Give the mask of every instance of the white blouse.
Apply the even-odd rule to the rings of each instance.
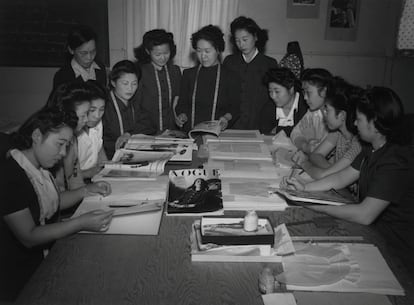
[[[99,152],[102,148],[103,142],[103,129],[102,122],[99,122],[94,128],[89,128],[88,132],[84,131],[78,137],[78,157],[81,170],[86,170],[91,168],[97,165],[98,161],[98,156]]]

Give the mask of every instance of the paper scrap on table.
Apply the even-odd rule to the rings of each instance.
[[[405,292],[392,272],[380,252],[378,248],[371,244],[321,244],[318,248],[312,247],[308,249],[306,247],[300,250],[296,250],[296,255],[284,257],[282,259],[283,268],[285,272],[275,277],[277,280],[286,283],[287,289],[292,290],[319,291],[344,292],[364,292],[389,295],[405,295]],[[335,253],[339,248],[343,253]],[[326,252],[322,248],[327,248]]]
[[[281,256],[287,255],[295,253],[295,249],[290,235],[287,229],[285,224],[281,224],[274,229],[275,235],[275,240],[274,244],[275,254]]]
[[[333,284],[345,279],[351,282],[356,282],[359,278],[360,272],[358,263],[352,258],[346,245],[338,245],[327,247],[316,245],[311,245],[301,250],[297,251],[295,256],[287,257],[283,259],[284,272],[275,277],[278,281],[286,284],[302,286],[308,287]]]
[[[379,305],[392,305],[387,296],[369,293],[349,293],[349,292],[345,294],[341,293],[323,292],[312,292],[294,291],[293,294],[295,298],[298,305],[333,305],[331,304],[340,305],[368,305],[372,304]]]
[[[268,294],[262,295],[262,300],[263,298],[264,305],[295,305],[297,304],[295,300],[294,295],[291,293],[271,293],[273,294]]]

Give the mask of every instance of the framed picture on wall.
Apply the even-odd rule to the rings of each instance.
[[[352,41],[356,40],[358,27],[358,23],[360,12],[360,0],[329,0],[328,6],[327,17],[327,21],[325,39],[328,40],[333,40]]]
[[[319,4],[320,0],[287,0],[287,18],[318,18],[319,14]]]

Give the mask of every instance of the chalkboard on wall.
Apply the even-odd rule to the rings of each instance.
[[[67,35],[71,27],[75,24],[87,24],[97,33],[98,39],[97,44],[98,58],[109,66],[108,12],[108,5],[107,0],[0,0],[0,66],[42,67],[61,67],[66,59],[66,45]]]

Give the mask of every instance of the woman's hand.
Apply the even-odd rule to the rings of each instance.
[[[114,211],[93,210],[95,211],[88,212],[78,217],[81,224],[82,230],[92,231],[96,232],[100,232],[107,231],[109,227]]]
[[[226,129],[228,125],[228,120],[229,122],[232,118],[232,115],[230,113],[226,113],[225,115],[219,118],[219,123],[221,127],[221,131],[222,131]]]
[[[308,156],[303,152],[301,150],[297,150],[292,156],[292,158],[291,158],[294,163],[300,165],[308,160]]]
[[[124,146],[128,141],[131,136],[129,133],[125,133],[119,137],[118,138],[116,141],[115,145],[115,149],[118,149]]]
[[[282,189],[289,189],[302,191],[305,190],[305,185],[303,184],[295,178],[285,177],[284,176],[282,180],[280,183],[279,187]]]
[[[220,117],[219,122],[220,128],[221,126],[221,131],[224,131],[227,127],[228,126],[228,122],[226,118],[222,117]]]
[[[182,128],[184,124],[188,121],[188,118],[186,114],[184,113],[182,113],[175,117],[175,119],[176,125],[181,128]]]
[[[100,194],[104,196],[107,196],[111,194],[111,186],[108,182],[104,181],[99,181],[97,182],[91,183],[86,185],[85,187],[87,191],[87,194],[85,195],[91,195]]]

